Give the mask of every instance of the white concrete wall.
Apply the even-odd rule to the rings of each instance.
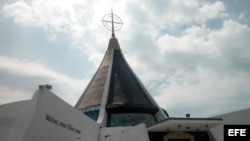
[[[146,128],[145,124],[139,124],[141,125],[134,126],[130,128],[127,128],[127,129],[117,133],[109,135],[110,136],[106,136],[105,141],[149,141],[148,133]]]
[[[25,109],[20,116],[8,135],[4,135],[7,137],[7,141],[97,141],[99,137],[99,130],[100,128],[98,124],[92,120],[61,99],[45,88],[44,90],[37,91],[32,100],[27,104]]]
[[[15,102],[11,103],[2,105],[0,105],[0,141],[6,141],[8,136],[7,136],[11,131],[16,124],[17,121],[20,117],[26,108],[24,107],[28,104],[30,100],[26,100],[24,101]]]
[[[218,118],[222,118],[224,124],[211,129],[210,132],[214,137],[216,141],[224,141],[224,125],[243,125],[250,125],[250,108],[248,109],[246,109],[229,113],[217,116],[215,117]]]

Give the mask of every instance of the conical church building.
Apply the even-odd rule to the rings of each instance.
[[[123,126],[127,126],[136,125],[142,123],[151,124],[169,118],[166,112],[160,108],[145,88],[124,58],[117,38],[114,35],[109,41],[108,47],[103,59],[96,73],[89,84],[86,89],[77,103],[75,107],[93,119],[98,123],[104,127]]]
[[[111,13],[111,21],[110,19],[112,35],[109,41],[107,49],[102,61],[97,71],[75,106],[81,112],[97,122],[102,128],[106,128],[107,130],[118,129],[122,131],[128,127],[144,124],[146,125],[149,138],[152,141],[161,141],[165,136],[165,140],[172,139],[178,139],[187,138],[191,141],[200,139],[210,141],[211,135],[209,138],[209,129],[222,123],[222,119],[216,118],[192,118],[188,117],[184,118],[171,118],[166,111],[159,106],[146,89],[131,68],[123,55],[121,48],[114,32],[114,23],[119,23],[113,21],[113,13]],[[114,128],[119,127],[121,128]]]

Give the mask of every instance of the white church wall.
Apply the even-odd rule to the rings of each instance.
[[[44,89],[42,90],[38,90],[34,96],[29,104],[28,103],[26,109],[18,120],[13,129],[9,135],[7,141],[68,141],[98,141],[99,130],[100,128],[98,124],[92,120],[61,99],[48,90]]]
[[[104,141],[149,141],[148,132],[146,128],[145,124],[139,124],[141,125],[134,126],[130,128],[128,128],[124,130],[117,133],[112,134],[108,136],[107,135]]]
[[[14,124],[13,128],[11,129],[9,134],[5,135],[7,136],[7,141],[22,141],[22,139],[27,130],[29,125],[30,125],[30,121],[31,121],[34,115],[38,99],[38,95],[37,92],[36,92],[31,101],[30,99],[29,101],[26,105],[25,103],[25,107],[23,107],[23,110],[17,118],[15,123]]]
[[[216,141],[224,141],[224,125],[240,125],[250,125],[250,108],[248,109],[246,109],[233,112],[217,116],[215,117],[218,118],[222,118],[224,124],[211,129],[210,128],[210,133],[212,134]]]
[[[106,128],[101,128],[100,134],[100,138],[99,141],[105,141],[105,138],[108,136],[122,132],[124,132],[124,130],[128,130],[127,129],[132,127],[108,127]]]
[[[22,114],[26,108],[25,109],[26,105],[30,102],[30,100],[26,100],[24,101],[20,101],[6,104],[2,105],[0,105],[0,141],[5,141],[7,140],[7,136],[11,131],[15,125],[18,119]]]

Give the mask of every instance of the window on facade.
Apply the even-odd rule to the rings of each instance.
[[[155,121],[155,117],[154,119],[153,115],[149,114],[135,113],[121,113],[123,114],[117,113],[119,114],[112,114],[110,115],[109,126],[132,126],[137,125],[141,123],[143,123],[148,124],[156,122]]]

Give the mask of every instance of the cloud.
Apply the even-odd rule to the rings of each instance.
[[[0,98],[0,105],[16,101],[26,100],[31,98],[29,94],[27,94],[27,92],[20,90],[14,90],[4,86],[0,86],[0,93],[1,91]]]
[[[215,44],[218,48],[220,50],[221,54],[230,64],[232,68],[237,68],[241,70],[249,71],[249,65],[250,65],[248,60],[250,59],[250,50],[248,46],[250,38],[249,36],[250,32],[250,28],[247,24],[242,24],[233,20],[228,20],[223,23],[223,28],[217,31],[212,32],[209,36],[208,34],[208,39],[215,43]]]
[[[177,51],[189,53],[203,53],[201,52],[208,53],[212,53],[216,52],[216,48],[213,46],[212,42],[207,41],[207,33],[208,35],[211,31],[211,29],[207,28],[204,26],[192,26],[183,31],[183,35],[180,37],[176,37],[172,35],[166,34],[162,36],[157,40],[157,44],[159,48],[159,53],[164,54],[168,52],[172,52]]]
[[[61,4],[57,3],[60,1],[48,1],[34,0],[29,3],[24,1],[17,1],[11,4],[5,4],[2,8],[3,13],[7,16],[9,17],[13,17],[15,22],[17,23],[26,24],[34,26],[37,26],[46,29],[52,28],[58,30],[64,30],[69,24],[69,22],[74,22],[75,20],[75,16],[73,12],[72,11],[72,3],[70,2],[64,1],[64,0],[59,3]]]
[[[231,62],[238,59],[238,65],[240,62],[244,63],[248,63],[244,61],[249,60],[250,52],[248,46],[248,42],[250,38],[248,35],[250,34],[250,28],[248,25],[242,24],[236,21],[230,19],[224,21],[223,26],[219,29],[214,29],[208,28],[204,25],[198,26],[193,26],[188,28],[184,31],[182,36],[178,37],[168,34],[161,36],[157,41],[157,48],[160,54],[170,54],[176,52],[181,52],[187,54],[187,53],[204,55],[209,58],[215,58],[219,60],[224,61],[222,60],[228,61],[233,64],[237,64],[237,63]],[[221,62],[224,63],[226,62]]]
[[[94,9],[91,5],[91,2],[86,3],[85,1],[75,0],[76,1],[60,0],[51,1],[47,0],[45,1],[43,0],[34,0],[30,2],[24,1],[17,1],[13,3],[3,5],[1,10],[4,16],[7,17],[12,18],[16,24],[41,28],[47,32],[47,34],[52,34],[48,36],[48,40],[51,41],[55,40],[57,34],[64,34],[71,38],[71,46],[78,48],[81,48],[83,52],[96,52],[94,46],[99,43],[97,39],[95,43],[89,41],[96,37],[89,33],[93,30],[99,31],[97,29],[101,23],[99,18],[96,22],[96,18]],[[97,33],[98,39],[105,38]]]
[[[238,110],[249,106],[249,102],[250,96],[248,96],[249,88],[247,85],[250,84],[249,68],[250,64],[248,60],[250,55],[248,44],[249,44],[250,27],[246,25],[230,19],[225,21],[220,29],[210,29],[203,25],[199,26],[193,26],[186,29],[181,37],[177,37],[168,34],[164,35],[157,40],[157,47],[158,51],[161,56],[153,57],[154,61],[152,62],[159,63],[154,58],[164,58],[166,59],[158,64],[162,67],[154,69],[154,72],[162,74],[165,72],[165,75],[162,75],[162,80],[158,87],[156,87],[157,91],[155,91],[157,95],[155,97],[158,102],[169,110],[170,114],[176,115],[179,110],[183,112],[182,116],[189,112],[195,116],[204,115],[202,116],[214,115],[218,114],[232,105],[236,105],[230,109]],[[166,65],[163,67],[162,65],[164,61]],[[228,112],[231,110],[223,111],[224,112]],[[245,97],[244,101],[241,97]],[[140,74],[144,76],[145,74]]]
[[[105,33],[104,35],[105,29],[101,28],[100,18],[102,18],[104,13],[109,12],[109,9],[105,8],[111,5],[115,8],[116,12],[120,14],[120,16],[125,18],[126,22],[125,28],[130,34],[125,35],[123,38],[132,39],[126,36],[134,34],[141,32],[155,38],[159,34],[157,30],[159,27],[166,28],[170,25],[172,26],[180,24],[200,23],[220,16],[225,10],[223,3],[220,1],[215,1],[214,3],[206,2],[201,2],[196,0],[188,1],[170,1],[156,2],[148,1],[144,2],[140,1],[111,1],[113,0],[102,2],[96,1],[86,2],[78,0],[71,1],[63,0],[48,1],[40,0],[34,0],[30,2],[22,1],[17,1],[13,3],[3,5],[2,10],[3,14],[7,17],[13,18],[16,23],[26,25],[39,27],[47,31],[49,35],[48,38],[49,41],[54,41],[57,39],[57,35],[62,33],[68,35],[71,39],[71,46],[78,48],[82,51],[87,54],[90,52],[96,52],[100,53],[104,51],[103,45],[107,39]],[[89,60],[92,60],[93,56],[89,56]],[[94,40],[96,42],[90,42]],[[132,33],[136,31],[137,33]],[[152,9],[154,10],[147,10]]]
[[[154,2],[156,1],[152,1],[148,0],[150,1],[135,1],[128,3],[127,4],[127,10],[129,15],[131,15],[133,23],[138,23],[144,25],[145,25],[145,23],[154,25],[159,29],[163,29],[168,28],[166,29],[176,28],[180,26],[194,24],[202,24],[208,21],[213,19],[227,17],[227,15],[225,7],[222,1],[216,1],[212,2],[193,0],[187,0],[160,1]]]
[[[232,76],[218,73],[212,70],[202,68],[198,68],[195,72],[191,73],[184,72],[176,73],[165,80],[158,88],[158,93],[155,97],[159,104],[166,108],[169,112],[171,116],[185,116],[185,113],[191,113],[194,117],[198,117],[202,116],[204,117],[241,109],[249,106],[249,101],[250,96],[247,94],[250,89],[248,88],[247,84],[249,84],[249,76],[242,74],[235,74]],[[244,101],[241,97],[245,97]],[[230,106],[230,110],[226,109]],[[234,99],[231,98],[234,97]]]
[[[54,84],[56,86],[53,91],[60,97],[67,101],[67,102],[74,105],[78,97],[83,90],[83,89],[86,85],[87,81],[83,79],[78,79],[72,78],[63,74],[51,70],[44,65],[38,62],[33,62],[20,60],[16,58],[12,58],[4,56],[0,56],[0,72],[4,72],[8,75],[13,75],[17,76],[16,81],[21,78],[23,78],[19,76],[25,76],[28,81],[28,77],[29,78],[32,77],[32,79],[37,79],[40,83],[44,84],[44,79],[48,82]],[[16,94],[19,95],[26,95],[26,98],[32,94],[27,94],[27,92],[21,90],[11,89],[7,87],[9,86],[6,86],[2,89],[8,92],[6,93],[13,93],[12,95]],[[28,85],[32,85],[27,81],[25,83]],[[6,96],[4,95],[0,95],[4,97]],[[39,85],[41,84],[36,84]]]
[[[22,0],[11,3],[6,3],[1,8],[1,15],[14,21],[16,28],[24,26],[29,27],[31,26],[43,31],[48,42],[52,43],[62,39],[70,40],[69,46],[81,50],[80,56],[87,56],[88,63],[80,64],[86,66],[91,67],[82,73],[91,74],[89,70],[94,73],[101,62],[110,37],[110,32],[102,27],[101,19],[105,14],[110,12],[111,5],[115,13],[121,17],[125,23],[121,32],[115,32],[118,38],[125,57],[132,68],[146,86],[162,107],[167,109],[171,116],[185,116],[185,113],[190,112],[194,116],[209,116],[219,113],[235,110],[249,106],[249,89],[247,85],[249,82],[249,60],[250,53],[248,45],[250,35],[247,12],[243,11],[236,13],[236,18],[230,15],[230,5],[225,1],[174,0],[170,1],[160,0],[156,2],[151,0],[123,1],[119,0],[97,1],[88,1],[76,0],[72,1],[64,0],[39,0],[25,1]],[[46,82],[53,83],[53,90],[71,104],[75,102],[82,92],[88,81],[82,79],[70,77],[69,69],[67,72],[68,76],[62,73],[66,70],[60,70],[56,67],[60,72],[53,70],[41,62],[45,62],[45,59],[38,62],[22,59],[19,56],[13,57],[2,56],[0,59],[0,72],[3,74],[17,76],[17,80],[13,86],[5,84],[0,88],[4,91],[22,96],[29,92],[27,89],[22,89],[19,82],[26,77],[29,81],[24,82],[30,86]],[[13,83],[14,77],[10,77],[8,81]]]

